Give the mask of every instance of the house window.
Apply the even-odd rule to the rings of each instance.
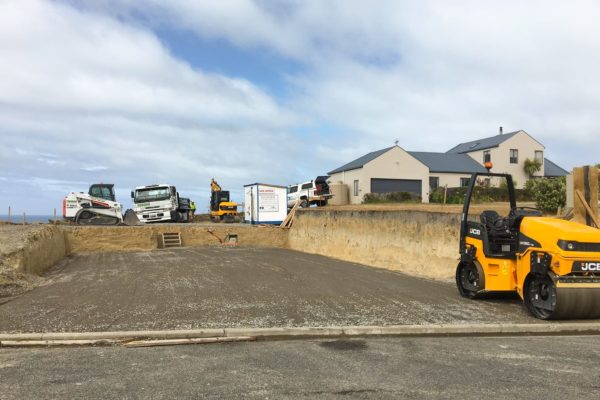
[[[354,196],[358,196],[359,194],[359,182],[358,180],[354,180],[353,183],[353,194]]]
[[[433,190],[437,189],[439,186],[439,177],[430,177],[429,180],[430,191]]]
[[[535,151],[535,160],[537,161],[541,164],[543,164],[543,151]]]
[[[483,163],[485,164],[487,162],[491,162],[491,157],[490,150],[487,150],[483,152]]]
[[[460,180],[460,185],[461,187],[465,187],[469,186],[470,180],[470,178],[461,177]]]
[[[518,164],[518,150],[516,149],[510,149],[510,163],[513,164]]]

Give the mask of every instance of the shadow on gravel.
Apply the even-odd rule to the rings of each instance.
[[[357,350],[362,350],[367,349],[368,346],[366,340],[336,340],[334,341],[329,341],[318,343],[321,347],[333,350],[345,351],[352,350],[352,351]]]

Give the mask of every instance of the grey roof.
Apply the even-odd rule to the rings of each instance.
[[[464,153],[486,149],[496,147],[513,136],[522,131],[516,131],[500,135],[496,135],[491,137],[476,140],[464,143],[462,143],[447,151],[447,153]]]
[[[471,157],[465,154],[442,153],[430,152],[408,152],[414,157],[428,167],[431,173],[463,173],[486,172],[485,168]]]
[[[547,177],[556,177],[565,176],[569,174],[570,173],[559,166],[548,159],[544,157],[544,176]]]
[[[327,173],[330,175],[341,172],[361,168],[367,163],[375,159],[390,150],[397,146],[394,146],[376,151],[369,153],[350,162],[338,168]]]

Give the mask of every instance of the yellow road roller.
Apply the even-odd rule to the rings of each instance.
[[[459,293],[464,297],[472,299],[484,297],[487,292],[516,292],[524,302],[527,309],[534,317],[541,319],[583,319],[600,317],[600,230],[581,224],[552,217],[544,217],[538,209],[527,207],[517,207],[514,187],[511,174],[473,173],[468,187],[461,217],[460,242],[460,260],[456,270],[456,282]],[[495,210],[487,210],[478,215],[468,215],[471,199],[479,177],[506,179],[510,210],[507,216],[500,216]]]

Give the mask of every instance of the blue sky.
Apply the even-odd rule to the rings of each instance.
[[[483,2],[479,1],[368,1],[232,0],[217,2],[183,0],[138,2],[131,0],[6,0],[0,3],[0,98],[0,215],[11,204],[15,213],[50,214],[68,191],[85,191],[91,182],[115,182],[119,198],[127,207],[129,191],[135,186],[163,182],[177,185],[181,193],[194,198],[201,207],[208,205],[210,177],[214,177],[239,198],[244,184],[258,181],[285,184],[311,179],[368,152],[392,145],[396,139],[404,149],[418,151],[445,151],[458,143],[496,134],[500,124],[507,131],[524,129],[546,146],[546,156],[565,168],[600,162],[599,80],[600,60],[600,6],[594,1]]]

